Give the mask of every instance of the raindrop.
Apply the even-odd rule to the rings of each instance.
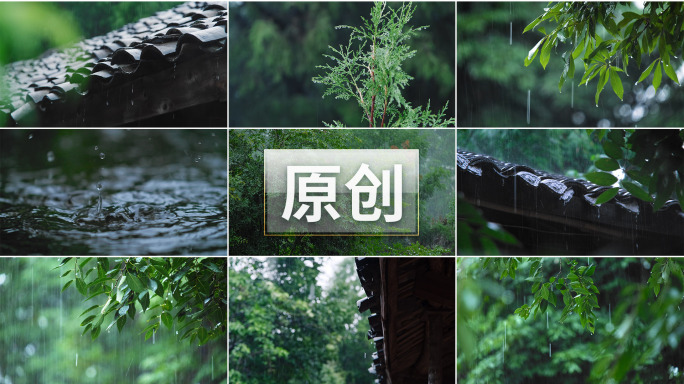
[[[47,154],[47,161],[51,163],[52,162],[55,160],[55,156],[53,151],[49,151]]]
[[[75,356],[75,365],[77,368],[78,364],[78,353],[76,353]]]
[[[509,41],[509,45],[512,45],[512,22],[510,22],[510,32]]]
[[[571,108],[574,108],[574,81],[572,81],[571,94]]]
[[[547,319],[546,325],[547,330],[549,327],[549,322],[548,311],[546,314],[546,321]]]
[[[194,162],[199,163],[201,160],[201,154],[200,156],[199,154],[195,156],[194,161]]]
[[[99,150],[99,146],[96,145],[94,148],[95,151],[98,151]]]
[[[527,103],[527,123],[529,126],[530,122],[530,91],[528,88]]]
[[[134,101],[132,98],[131,100],[131,104],[133,107],[134,103]]]
[[[550,357],[552,356],[551,343],[549,343],[549,357]]]
[[[612,324],[611,309],[611,305],[609,302],[609,323]]]
[[[34,139],[33,138],[33,134],[29,134],[28,136],[28,140]]]
[[[153,344],[155,344],[155,338],[156,332],[153,331],[152,337],[153,341]]]
[[[105,153],[103,152],[102,151],[99,155],[100,159],[105,159]]]
[[[101,214],[102,206],[102,184],[100,183],[97,184],[98,196],[98,201],[97,212],[99,216]]]

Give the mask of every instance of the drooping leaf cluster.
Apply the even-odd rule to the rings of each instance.
[[[417,127],[421,126],[434,127],[455,125],[455,118],[445,118],[446,105],[436,114],[431,112],[429,101],[427,107],[412,107],[401,94],[404,89],[413,78],[402,69],[402,63],[415,56],[416,52],[407,45],[407,41],[428,26],[414,27],[408,25],[415,11],[415,6],[404,4],[397,11],[383,2],[374,2],[370,19],[362,18],[364,26],[358,27],[345,25],[337,26],[337,29],[351,29],[348,45],[336,47],[328,46],[333,55],[323,55],[334,63],[316,66],[326,73],[313,78],[313,82],[327,86],[323,96],[334,95],[336,99],[355,99],[363,111],[363,119],[367,121],[370,127]],[[343,123],[336,121],[330,126],[341,127]]]
[[[622,100],[624,92],[620,72],[629,77],[627,70],[630,60],[634,60],[640,69],[642,65],[642,56],[652,61],[641,74],[637,82],[645,81],[653,71],[652,85],[656,91],[661,84],[663,71],[673,82],[680,84],[671,59],[679,57],[684,41],[684,4],[676,2],[650,2],[645,4],[641,12],[628,11],[630,3],[624,2],[617,3],[595,2],[576,3],[572,2],[558,2],[549,7],[525,28],[524,33],[535,29],[544,35],[528,53],[524,61],[525,66],[529,66],[538,54],[540,63],[545,69],[550,60],[552,50],[563,50],[562,57],[565,64],[558,86],[560,92],[565,81],[574,77],[576,60],[581,58],[584,69],[584,73],[578,85],[586,85],[594,78],[599,77],[594,101],[598,105],[600,94],[608,82],[617,96]],[[549,33],[541,24],[548,21],[553,28]],[[657,51],[657,57],[651,60],[651,55]]]
[[[227,315],[226,273],[227,263],[226,258],[124,258],[120,259],[100,258],[73,259],[69,257],[63,259],[58,267],[68,266],[71,260],[74,266],[61,275],[73,277],[62,286],[63,291],[73,284],[80,294],[86,297],[86,301],[96,299],[101,300],[81,313],[85,317],[81,324],[84,328],[82,334],[89,332],[94,340],[99,336],[103,326],[109,322],[105,329],[109,331],[115,324],[120,333],[129,319],[134,320],[139,313],[145,313],[149,324],[142,332],[147,340],[158,332],[162,324],[170,331],[175,329],[180,340],[189,338],[191,344],[197,339],[199,346],[225,335]]]
[[[560,303],[559,296],[563,300],[564,308],[558,321],[563,322],[572,312],[579,316],[582,327],[587,329],[593,334],[595,330],[596,316],[593,312],[595,308],[599,308],[597,295],[600,291],[594,284],[592,277],[597,265],[578,266],[578,261],[571,259],[562,259],[558,273],[554,276],[549,277],[548,282],[543,274],[542,265],[544,258],[531,259],[528,279],[533,283],[531,290],[535,297],[531,304],[524,304],[514,312],[525,320],[532,314],[534,319],[538,313],[543,314],[547,309],[549,304],[555,307]],[[519,263],[523,263],[523,258],[517,258],[485,259],[482,268],[486,268],[493,260],[493,267],[501,273],[500,279],[510,276],[514,280]],[[568,267],[567,274],[562,271],[563,263]]]
[[[681,206],[684,201],[684,130],[665,130],[603,129],[601,130],[588,130],[589,135],[596,133],[596,139],[600,142],[607,157],[601,157],[595,161],[595,166],[600,170],[584,174],[588,180],[601,186],[611,186],[619,180],[610,172],[622,169],[625,175],[619,184],[634,196],[646,202],[652,202],[654,211],[660,209],[666,201],[673,198],[679,200]],[[596,201],[596,205],[609,201],[618,193],[618,187],[613,187],[600,194]]]
[[[595,332],[591,335],[584,331],[579,313],[568,316],[561,322],[562,313],[547,308],[547,318],[523,320],[519,315],[513,315],[513,307],[518,314],[524,306],[543,294],[544,285],[549,284],[549,293],[560,285],[558,277],[566,274],[567,258],[493,258],[484,269],[485,259],[463,258],[458,260],[458,337],[457,348],[459,380],[467,383],[507,381],[511,383],[544,382],[560,377],[567,383],[597,383],[618,382],[643,383],[681,381],[681,350],[684,334],[682,305],[684,301],[683,262],[677,258],[612,258],[588,259],[578,258],[574,274],[581,280],[591,273],[591,279],[602,294],[596,296],[599,307],[593,309]],[[542,268],[536,278],[520,276],[529,268]],[[530,297],[530,285],[538,283],[537,291]],[[512,271],[515,278],[499,279],[505,271],[510,278]],[[565,279],[565,287],[571,290],[571,282]],[[582,293],[573,291],[574,299]],[[579,306],[572,311],[581,311]]]

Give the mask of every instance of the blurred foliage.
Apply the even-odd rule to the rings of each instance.
[[[459,150],[464,150],[486,155],[493,157],[499,160],[524,165],[547,172],[573,177],[578,177],[580,173],[588,171],[592,164],[592,157],[603,152],[601,146],[586,135],[584,131],[578,130],[563,130],[559,129],[547,130],[486,129],[457,130],[457,143]]]
[[[341,25],[335,29],[350,29],[349,42],[346,47],[340,44],[339,48],[329,47],[335,55],[323,55],[328,59],[336,64],[317,65],[326,73],[313,78],[314,83],[326,85],[327,88],[323,96],[335,95],[335,99],[355,99],[363,111],[363,117],[371,127],[441,127],[455,124],[455,120],[444,118],[445,107],[437,114],[431,113],[429,103],[423,111],[422,107],[413,108],[404,98],[402,92],[413,78],[401,69],[402,62],[415,56],[416,52],[409,47],[408,41],[420,31],[428,28],[428,26],[414,27],[408,24],[417,8],[404,4],[397,10],[387,6],[387,3],[376,1],[372,9],[370,19],[362,18],[365,24],[361,27]],[[335,121],[334,126],[343,126],[339,121]]]
[[[566,61],[551,49],[546,69],[536,65],[525,68],[524,59],[539,40],[533,33],[523,33],[524,28],[545,10],[547,3],[523,2],[465,2],[457,4],[457,30],[458,48],[457,57],[458,105],[457,126],[540,126],[544,127],[561,126],[641,126],[680,126],[684,104],[684,95],[678,87],[664,81],[657,90],[642,83],[634,84],[643,70],[638,67],[635,59],[631,59],[626,67],[620,67],[632,76],[633,81],[623,81],[623,102],[615,97],[605,97],[595,102],[595,91],[586,86],[580,87],[580,79],[566,79],[564,89],[559,93],[559,74],[564,72]],[[577,68],[583,67],[579,55],[575,63]],[[530,118],[527,122],[528,92],[529,100]],[[603,34],[603,27],[598,27],[596,33]],[[673,67],[675,72],[684,70]]]
[[[683,316],[680,307],[684,298],[684,282],[681,271],[684,263],[675,258],[639,259],[630,258],[620,259],[572,259],[546,258],[520,258],[492,259],[460,258],[458,262],[457,320],[458,336],[457,347],[459,382],[540,382],[561,378],[564,383],[622,383],[682,382],[682,338],[684,331],[681,323]],[[574,312],[562,322],[563,314],[546,304],[547,319],[524,319],[512,312],[520,313],[535,305],[546,294],[551,298],[564,289],[575,290],[576,296],[565,302],[565,314],[569,304]],[[589,287],[591,296],[577,290],[584,284],[574,285],[591,273],[595,290]],[[584,333],[581,321],[583,314],[594,319],[595,334]],[[592,302],[590,315],[580,304],[584,298]],[[573,273],[578,279],[567,280]],[[529,270],[529,277],[522,276]]]
[[[556,52],[561,45],[568,42],[567,50],[562,54],[565,64],[558,86],[560,91],[565,82],[574,77],[576,59],[581,56],[584,64],[584,72],[580,84],[586,84],[597,76],[598,80],[595,102],[598,106],[600,94],[609,81],[615,94],[622,100],[624,91],[620,71],[629,77],[625,71],[628,67],[630,58],[634,58],[640,71],[642,67],[642,56],[646,56],[651,63],[643,71],[637,82],[643,81],[653,72],[652,85],[656,93],[661,83],[663,71],[673,82],[679,85],[678,77],[670,61],[671,55],[677,60],[677,55],[681,56],[681,49],[684,38],[682,26],[684,22],[684,4],[668,2],[645,3],[640,7],[628,2],[616,3],[583,3],[559,2],[544,9],[544,13],[538,17],[525,28],[523,33],[536,29],[545,35],[529,52],[525,60],[525,66],[531,64],[539,52],[541,66],[545,68],[549,61],[552,49]],[[543,25],[545,21],[550,22],[553,30],[547,33]],[[659,57],[651,62],[650,54],[657,49]],[[678,68],[682,63],[674,64]]]
[[[149,324],[143,331],[146,340],[153,336],[163,325],[170,330],[175,330],[180,340],[188,338],[191,344],[197,339],[199,346],[226,334],[226,258],[141,258],[113,259],[113,264],[108,257],[97,258],[73,259],[73,268],[63,273],[61,277],[72,277],[63,286],[63,290],[73,283],[76,288],[87,300],[98,299],[107,302],[93,305],[83,312],[81,316],[89,315],[82,321],[83,335],[89,331],[93,340],[99,336],[104,325],[111,321],[105,329],[107,331],[115,325],[120,333],[129,318],[134,319],[139,311],[147,314]],[[64,258],[58,267],[69,266],[72,258]]]
[[[62,9],[55,3],[27,2],[1,2],[0,7],[0,66],[11,62],[33,58],[51,48],[60,47],[76,42],[80,34],[77,23],[72,15]]]
[[[496,223],[487,221],[476,207],[469,203],[459,194],[457,209],[458,214],[457,231],[457,255],[499,255],[502,247],[517,247],[520,243],[515,237],[506,231],[503,227]]]
[[[441,254],[453,254],[455,243],[455,198],[453,162],[454,157],[454,130],[352,130],[314,129],[275,130],[229,130],[229,219],[232,223],[229,227],[229,254],[236,255],[343,255],[358,254],[362,255]],[[264,205],[263,148],[280,149],[381,149],[401,146],[403,142],[407,147],[420,150],[420,237],[326,236],[263,236]]]
[[[158,11],[168,9],[178,5],[177,2],[93,2],[60,2],[56,3],[42,2],[0,2],[0,65],[20,60],[32,59],[51,49],[64,47],[76,43],[82,39],[105,34],[122,26],[153,14]]]
[[[599,185],[610,186],[619,180],[609,172],[622,169],[624,173],[624,178],[620,180],[620,185],[634,196],[642,200],[653,203],[653,212],[661,208],[668,199],[678,199],[680,207],[684,206],[684,130],[656,130],[612,129],[610,130],[588,130],[589,135],[596,133],[595,139],[602,144],[603,150],[608,157],[601,157],[595,161],[595,166],[600,170],[586,175],[587,179]],[[618,187],[614,187],[601,194],[595,204],[600,204],[613,198],[617,192]]]
[[[75,289],[61,290],[69,277],[59,277],[66,271],[67,266],[55,268],[61,262],[55,258],[0,258],[0,351],[0,382],[19,384],[48,383],[131,383],[142,384],[165,383],[226,383],[227,369],[227,353],[225,335],[222,339],[212,340],[200,347],[190,346],[168,330],[160,328],[155,338],[145,341],[142,331],[146,325],[141,315],[129,320],[125,328],[118,332],[103,331],[95,341],[88,335],[82,335],[79,316],[90,305],[83,301],[83,296]]]
[[[374,348],[366,338],[367,323],[357,311],[354,303],[358,298],[359,285],[353,258],[344,258],[338,266],[332,282],[324,292],[317,282],[322,261],[318,258],[271,258],[264,260],[248,258],[230,258],[230,335],[229,339],[230,357],[230,382],[238,384],[300,383],[305,382],[328,383],[368,383],[373,379],[367,369]]]
[[[163,2],[153,1],[131,1],[113,2],[91,1],[82,1],[80,2],[61,2],[57,3],[59,7],[71,13],[82,31],[82,38],[88,38],[106,34],[109,32],[120,28],[127,24],[135,22],[142,18],[154,15],[156,12],[170,9],[183,3],[168,1]]]
[[[318,127],[325,121],[341,120],[348,126],[366,126],[354,101],[323,101],[321,88],[310,81],[318,72],[314,66],[321,64],[321,56],[328,52],[328,46],[337,47],[348,42],[347,35],[333,28],[337,25],[356,25],[362,16],[368,15],[371,4],[360,2],[305,2],[299,3],[235,2],[230,4],[229,16],[230,62],[230,126],[265,127],[283,126],[288,127]],[[445,116],[454,116],[454,58],[455,54],[454,25],[454,3],[418,3],[412,22],[416,25],[431,25],[430,30],[418,32],[410,45],[421,54],[405,62],[403,69],[415,78],[405,90],[404,97],[413,105],[424,106],[430,99],[434,105],[449,105]],[[390,3],[388,7],[398,7]]]

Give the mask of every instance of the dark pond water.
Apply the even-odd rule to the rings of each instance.
[[[118,130],[0,130],[0,253],[24,255],[42,254],[79,255],[227,255],[227,167],[226,130]]]

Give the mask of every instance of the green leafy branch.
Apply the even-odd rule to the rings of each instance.
[[[633,196],[653,204],[654,212],[661,208],[668,199],[675,197],[679,200],[681,206],[684,201],[684,130],[665,130],[605,129],[603,130],[586,130],[589,135],[596,133],[596,139],[600,142],[607,157],[600,157],[595,162],[595,166],[600,171],[590,172],[584,175],[589,181],[602,186],[613,186],[618,180],[611,172],[622,169],[626,176],[618,183]],[[613,199],[618,193],[618,187],[612,187],[600,194],[594,204],[599,205]]]
[[[646,3],[642,13],[623,11],[627,3],[586,2],[582,3],[566,2],[559,2],[548,8],[525,28],[523,33],[536,29],[544,35],[530,51],[524,61],[525,66],[529,66],[539,53],[539,62],[545,70],[549,62],[552,49],[558,49],[562,44],[570,43],[562,54],[564,66],[558,86],[560,92],[566,80],[574,78],[575,70],[575,59],[582,58],[584,73],[579,85],[587,85],[595,76],[599,78],[595,98],[597,106],[602,90],[609,81],[614,92],[622,101],[624,92],[620,73],[630,76],[626,71],[631,59],[636,62],[637,67],[641,68],[642,55],[650,56],[657,48],[658,55],[642,73],[637,82],[643,82],[653,72],[652,85],[656,91],[661,84],[663,71],[675,83],[680,84],[670,59],[681,49],[684,38],[684,3],[660,2]],[[539,26],[543,22],[551,23],[555,28],[548,33],[544,26]],[[601,35],[603,30],[608,35],[605,39]],[[602,30],[597,31],[597,26],[603,26]]]
[[[157,332],[162,324],[170,330],[175,326],[181,340],[189,338],[191,344],[196,338],[201,345],[224,334],[226,329],[226,260],[218,258],[213,259],[205,258],[125,258],[121,259],[99,258],[86,258],[82,260],[68,257],[62,260],[56,268],[62,267],[73,260],[73,267],[62,274],[61,277],[73,276],[61,287],[64,292],[73,282],[80,294],[86,297],[85,302],[103,296],[104,304],[95,304],[84,311],[80,316],[86,316],[80,325],[84,327],[83,334],[90,332],[93,339],[98,337],[106,318],[111,320],[106,330],[111,329],[115,324],[120,333],[128,320],[134,320],[138,311],[152,314],[147,320],[148,325],[142,332],[147,340]]]
[[[587,329],[593,334],[595,330],[596,316],[593,312],[595,308],[599,308],[597,296],[599,290],[594,284],[592,277],[597,265],[577,266],[580,264],[576,260],[566,259],[560,259],[561,269],[555,276],[551,276],[547,281],[543,274],[543,258],[529,258],[531,263],[527,280],[532,281],[531,292],[535,295],[532,304],[524,304],[513,312],[525,320],[532,314],[534,319],[538,313],[543,314],[548,308],[549,304],[556,308],[562,298],[564,308],[559,322],[563,322],[572,313],[578,314],[582,327]],[[524,262],[523,258],[486,258],[483,264],[484,269],[493,261],[495,269],[501,272],[500,281],[507,276],[515,279],[517,267]],[[561,277],[563,263],[567,264],[569,268],[568,272]]]
[[[406,42],[427,26],[416,27],[408,26],[416,8],[410,4],[401,6],[398,10],[388,7],[385,2],[375,2],[369,19],[363,18],[363,27],[340,25],[335,29],[347,29],[351,31],[348,44],[337,47],[328,46],[333,55],[323,55],[334,63],[318,66],[325,74],[312,78],[312,82],[328,86],[322,97],[334,95],[336,99],[355,99],[363,111],[363,118],[372,127],[394,126],[440,126],[455,125],[455,118],[445,119],[446,106],[436,114],[430,113],[430,106],[413,108],[402,96],[402,91],[413,78],[404,71],[401,66],[404,61],[415,56],[416,51],[410,49]],[[336,120],[333,124],[327,126],[340,127],[344,125]]]

